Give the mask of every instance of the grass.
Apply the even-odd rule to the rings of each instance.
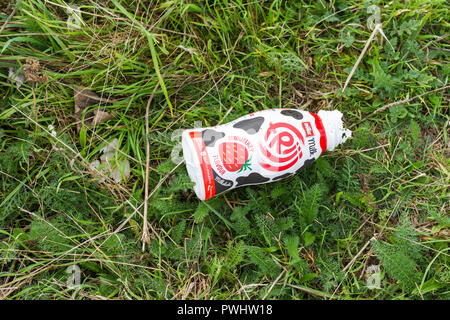
[[[449,112],[448,105],[449,7],[446,1],[365,2],[361,1],[180,1],[78,1],[82,21],[77,28],[68,28],[68,3],[62,0],[25,0],[0,2],[0,168],[0,298],[11,299],[450,299],[449,230]],[[197,200],[183,164],[175,165],[170,154],[180,154],[180,131],[199,121],[205,127],[228,122],[251,112],[276,107],[290,107],[312,111],[337,109],[344,113],[346,125],[355,133],[353,138],[289,180],[234,190],[203,203]],[[117,184],[111,177],[102,178],[89,165],[100,158],[101,149],[116,138],[118,143],[113,163],[129,162],[131,173]],[[344,91],[343,86],[372,32],[366,25],[374,11],[367,12],[370,4],[378,5],[382,29],[390,44],[378,33],[369,44]],[[82,86],[99,95],[97,101],[83,107],[81,118],[74,114],[74,86]],[[149,196],[147,206],[150,241],[142,252],[142,234],[146,176]],[[93,126],[86,125],[89,115],[105,111],[112,117]],[[67,285],[74,265],[80,269],[81,286],[74,289]],[[370,289],[367,284],[374,276],[374,265],[379,267],[379,289]],[[19,87],[13,79],[25,70],[28,80]],[[147,158],[146,140],[150,146]]]

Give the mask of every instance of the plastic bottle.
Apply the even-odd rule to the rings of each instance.
[[[312,163],[326,150],[332,151],[340,144],[345,142],[351,135],[351,131],[343,128],[342,113],[336,110],[332,111],[320,111],[316,114],[310,112],[293,109],[270,109],[249,114],[226,124],[214,127],[193,129],[183,131],[182,138],[183,154],[190,179],[195,183],[194,190],[199,199],[206,200],[214,196],[237,187],[267,183],[277,181],[293,175],[300,169]]]

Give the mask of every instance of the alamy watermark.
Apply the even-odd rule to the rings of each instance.
[[[67,27],[70,29],[80,29],[83,22],[81,16],[81,11],[79,7],[77,5],[71,4],[66,8],[66,12],[69,16],[67,20]]]
[[[65,272],[69,275],[67,279],[66,284],[67,288],[72,289],[79,289],[81,286],[81,271],[78,265],[74,264],[75,265],[68,266]]]
[[[372,15],[368,18],[367,23],[367,28],[370,30],[374,30],[376,26],[380,24],[381,22],[381,11],[378,5],[372,5],[367,8],[367,13],[371,13]]]
[[[366,279],[367,288],[372,290],[375,289],[380,289],[381,287],[381,275],[379,265],[372,265],[367,268],[366,273],[366,274],[370,276]]]

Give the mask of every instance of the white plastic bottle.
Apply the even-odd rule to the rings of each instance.
[[[206,200],[216,195],[238,187],[273,182],[289,177],[301,168],[313,162],[326,150],[332,151],[338,145],[345,142],[351,135],[351,131],[343,128],[342,113],[336,110],[332,111],[320,111],[316,114],[310,112],[293,109],[270,109],[249,114],[226,124],[214,127],[185,130],[182,135],[183,154],[190,179],[195,183],[194,190],[199,199]]]

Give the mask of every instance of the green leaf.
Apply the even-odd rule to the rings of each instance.
[[[435,278],[433,277],[425,282],[420,288],[420,294],[422,294],[422,295],[430,292],[438,290],[443,287],[443,284],[437,282]],[[414,294],[419,294],[419,291],[417,287],[411,292]]]
[[[194,219],[195,223],[199,223],[203,222],[204,218],[211,212],[210,208],[207,207],[204,202],[199,202],[197,208],[194,213]]]
[[[292,236],[288,236],[285,241],[286,246],[288,253],[294,261],[299,260],[300,258],[298,253],[299,237],[296,235]]]
[[[22,229],[18,228],[14,228],[13,232],[13,236],[18,240],[20,239],[21,241],[28,240],[28,236]]]
[[[300,282],[305,283],[303,282],[307,282],[311,280],[312,280],[318,276],[318,274],[316,273],[307,273],[300,278]]]
[[[16,108],[12,107],[12,108],[7,109],[0,114],[0,119],[3,120],[8,118],[13,115],[16,111]]]
[[[1,51],[0,52],[1,55],[9,46],[12,42],[28,42],[37,44],[42,45],[42,43],[33,38],[27,37],[14,37],[5,42]]]
[[[86,139],[87,134],[87,130],[85,126],[83,125],[80,131],[79,135],[80,145],[82,149],[84,149],[86,145],[87,137]]]
[[[312,233],[308,232],[307,232],[304,234],[304,238],[305,246],[308,246],[314,242],[315,238],[315,237]]]
[[[195,4],[187,4],[184,9],[183,8],[182,15],[183,15],[187,12],[189,12],[202,13],[202,9],[198,6]]]

